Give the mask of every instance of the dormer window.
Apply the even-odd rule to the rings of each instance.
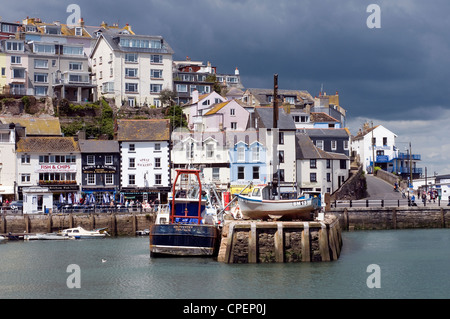
[[[78,36],[82,36],[82,28],[80,27],[76,27],[75,30],[75,35]]]
[[[10,41],[6,42],[6,47],[7,51],[24,51],[24,46],[23,42],[17,42]]]
[[[60,27],[58,26],[45,26],[45,33],[48,34],[58,35],[61,34]]]

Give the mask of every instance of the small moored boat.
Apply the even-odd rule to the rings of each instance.
[[[79,226],[80,227],[66,229],[61,231],[60,235],[63,236],[71,238],[80,239],[101,238],[103,238],[109,234],[106,232],[107,228],[102,228],[89,231]]]

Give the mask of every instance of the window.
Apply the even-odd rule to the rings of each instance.
[[[134,174],[130,174],[129,176],[128,174],[128,184],[131,185],[135,185],[135,176]]]
[[[21,64],[21,57],[19,56],[11,56],[11,64]]]
[[[82,28],[80,27],[76,27],[75,30],[75,35],[77,36],[81,36],[82,34]]]
[[[151,63],[157,63],[159,64],[163,62],[162,55],[151,55],[150,60]]]
[[[253,169],[253,179],[255,179],[259,180],[260,176],[259,178],[260,175],[259,174],[259,166],[254,166]]]
[[[135,169],[135,158],[129,158],[129,168],[133,169],[134,167]]]
[[[163,77],[163,70],[151,69],[151,78],[158,79],[162,79]]]
[[[373,137],[372,140],[372,145],[376,145],[376,137]]]
[[[44,86],[35,86],[35,95],[38,96],[46,96],[48,92],[48,87]]]
[[[284,132],[279,132],[279,144],[282,145],[284,144]]]
[[[29,174],[21,174],[21,181],[24,183],[29,183],[31,180],[31,175]]]
[[[383,145],[386,146],[387,144],[387,137],[383,137]]]
[[[326,168],[329,169],[331,168],[331,161],[332,160],[328,159],[326,161]]]
[[[260,159],[260,151],[259,147],[255,147],[253,148],[252,157],[253,161],[258,162]]]
[[[161,168],[161,158],[155,158],[154,161],[155,159],[154,167],[157,168]]]
[[[69,62],[69,70],[78,71],[79,71],[83,69],[82,65],[83,66],[82,62]]]
[[[48,60],[36,59],[34,61],[34,67],[37,68],[42,68],[47,69],[48,67]]]
[[[48,53],[55,54],[55,47],[54,45],[44,44],[34,44],[34,52],[37,53]]]
[[[315,159],[310,159],[310,168],[317,168],[317,160]]]
[[[2,32],[11,33],[13,33],[17,32],[18,28],[18,26],[16,25],[12,25],[4,23],[2,23]]]
[[[212,179],[216,181],[220,179],[220,168],[216,167],[215,167],[213,168],[212,169]]]
[[[112,165],[113,163],[113,156],[111,155],[106,155],[105,158],[105,165]]]
[[[346,160],[340,160],[340,169],[345,169],[347,168],[347,164]]]
[[[160,174],[155,174],[155,185],[161,185],[162,183],[162,175]]]
[[[89,83],[89,77],[88,75],[74,74],[69,74],[69,82],[84,83]]]
[[[1,76],[6,76],[6,69],[7,68],[3,67],[1,69]]]
[[[295,103],[295,97],[285,97],[285,102],[290,103],[288,104],[294,105]]]
[[[317,180],[316,173],[310,173],[310,182],[317,182]]]
[[[87,164],[90,165],[94,165],[95,163],[95,156],[93,155],[88,155],[87,158]]]
[[[187,144],[186,151],[186,157],[189,159],[193,159],[194,157],[194,143],[192,142],[189,144]]]
[[[348,140],[344,140],[343,143],[344,150],[348,150]]]
[[[128,63],[137,63],[138,61],[138,55],[135,53],[129,53],[125,54],[125,62]]]
[[[157,151],[161,151],[161,144],[159,143],[155,143],[155,145],[154,150]]]
[[[88,173],[87,176],[87,184],[90,185],[95,185],[96,181],[96,175],[93,173]]]
[[[30,164],[30,155],[25,155],[27,154],[21,156],[21,163],[24,164]]]
[[[231,122],[231,128],[232,130],[236,130],[237,128],[237,122]]]
[[[331,173],[326,173],[327,182],[331,182]]]
[[[136,83],[125,83],[125,91],[129,93],[137,93],[138,91],[138,84]]]
[[[316,140],[316,147],[322,150],[324,149],[323,142],[323,140]]]
[[[13,78],[18,79],[24,79],[25,77],[25,69],[13,69]]]
[[[114,82],[104,82],[103,85],[102,92],[105,93],[113,93],[114,91]]]
[[[130,107],[134,107],[135,105],[135,98],[133,97],[128,97],[128,104]]]
[[[242,166],[239,166],[238,169],[238,178],[239,180],[243,180],[245,178],[244,169],[246,169]]]
[[[238,155],[238,161],[242,162],[245,161],[245,149],[244,147],[240,147],[237,149]]]
[[[331,148],[332,150],[336,150],[337,148],[337,141],[333,140],[331,142]]]
[[[206,157],[210,159],[214,157],[214,145],[212,144],[207,144],[206,147]]]
[[[83,55],[83,49],[82,47],[64,46],[63,47],[63,54],[66,55]]]
[[[6,49],[9,51],[24,51],[24,44],[21,42],[7,42],[6,45]]]
[[[129,152],[135,152],[135,144],[129,144]]]
[[[35,73],[34,76],[34,82],[43,83],[47,83],[48,81],[48,73]]]
[[[284,182],[285,180],[285,173],[284,169],[280,169],[279,172],[279,178],[280,178],[279,182]]]
[[[230,110],[230,115],[233,116],[235,115],[235,110],[236,109],[232,108]]]
[[[179,92],[188,92],[188,86],[185,84],[177,84],[176,87],[176,91]]]
[[[106,173],[105,176],[105,185],[110,185],[114,184],[114,175],[111,173]]]
[[[162,84],[151,84],[150,87],[150,93],[160,93],[162,89]]]
[[[136,68],[125,68],[125,76],[128,77],[133,78],[137,78],[138,74],[138,69]]]
[[[279,159],[279,163],[284,163],[284,157],[285,159],[284,155],[284,151],[279,151],[278,154]]]

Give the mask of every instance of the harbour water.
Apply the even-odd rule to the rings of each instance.
[[[343,247],[339,260],[331,262],[315,263],[269,264],[222,264],[211,258],[150,258],[148,237],[109,238],[90,240],[4,242],[0,244],[0,299],[19,298],[109,299],[114,298],[137,299],[145,298],[228,299],[355,298],[450,298],[450,229],[424,229],[418,230],[356,231],[343,233]],[[368,270],[368,265],[379,265],[379,288],[368,288],[367,281],[372,272]],[[69,288],[67,282],[73,271],[67,269],[70,264],[79,266],[80,288]]]

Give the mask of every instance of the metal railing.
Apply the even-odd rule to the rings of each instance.
[[[393,207],[441,207],[450,206],[450,202],[447,200],[442,200],[438,199],[434,200],[435,201],[426,199],[425,203],[420,199],[413,202],[407,198],[405,199],[372,199],[350,200],[336,200],[330,203],[332,208],[360,208]]]

